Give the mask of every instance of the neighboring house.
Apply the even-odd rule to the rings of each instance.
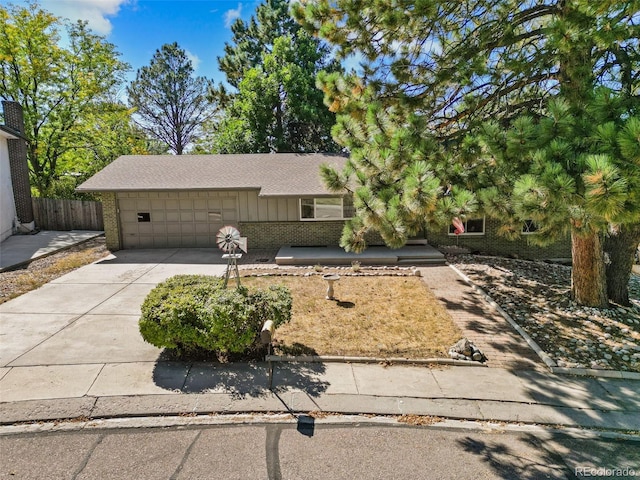
[[[279,153],[281,154],[170,155],[122,156],[78,187],[78,192],[96,192],[101,194],[107,247],[112,250],[125,248],[210,247],[215,245],[215,235],[223,225],[236,226],[248,240],[249,249],[276,248],[283,246],[338,246],[345,219],[350,218],[354,211],[351,198],[330,193],[323,184],[320,175],[320,165],[326,164],[342,169],[348,159],[340,155]],[[510,242],[495,236],[496,227],[481,219],[467,221],[466,234],[457,237],[444,229],[440,232],[427,232],[427,239],[433,246],[464,244],[473,250],[499,254],[517,254],[523,257],[568,257],[565,246],[550,250],[530,248],[526,241]],[[382,244],[372,234],[370,244]]]
[[[25,233],[35,230],[26,151],[26,143],[23,136],[24,128],[22,109],[18,103],[3,101],[4,124],[0,124],[0,242],[15,233]]]
[[[8,146],[8,140],[18,138],[15,134],[11,133],[5,129],[3,125],[0,125],[0,242],[13,234],[16,222],[16,212],[10,168]]]

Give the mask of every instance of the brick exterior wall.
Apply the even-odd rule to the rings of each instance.
[[[304,222],[240,222],[238,227],[242,235],[248,238],[249,249],[278,248],[284,245],[301,246],[338,246],[344,222],[340,221]]]
[[[249,248],[261,249],[276,248],[287,245],[296,246],[338,246],[343,229],[344,221],[294,221],[290,222],[240,222],[238,227],[242,235],[248,239]],[[374,232],[369,232],[366,237],[367,245],[384,245],[379,235]]]
[[[28,224],[34,221],[29,174],[29,170],[27,160],[27,147],[25,139],[9,139],[7,142],[11,177],[16,213],[20,223]],[[6,126],[24,135],[24,121],[22,108],[19,103],[8,101],[3,101],[4,121]]]
[[[103,214],[103,220],[105,232],[105,241],[107,249],[114,251],[120,250],[122,248],[119,218],[117,207],[116,194],[112,192],[104,192],[101,194]]]
[[[461,235],[457,237],[448,235],[448,227],[438,231],[429,231],[427,237],[429,244],[435,247],[444,246],[456,246],[468,248],[471,252],[499,256],[513,256],[524,259],[571,258],[571,243],[568,235],[565,241],[560,241],[546,247],[541,247],[530,244],[528,240],[529,235],[523,235],[519,240],[508,240],[496,234],[500,224],[493,219],[485,218],[485,234],[477,236],[469,235]]]
[[[270,221],[268,222],[239,222],[237,226],[243,236],[247,237],[249,249],[274,249],[285,245],[298,246],[339,246],[344,221]],[[458,245],[479,253],[503,256],[516,256],[524,259],[571,258],[571,248],[570,239],[543,248],[528,244],[527,235],[516,241],[510,241],[496,235],[499,224],[487,218],[485,225],[485,234],[478,236],[449,236],[447,228],[427,232],[427,240],[433,247]],[[106,192],[102,194],[103,216],[107,248],[114,251],[122,248],[119,218],[115,193]],[[369,233],[366,240],[369,246],[384,244],[377,233]]]

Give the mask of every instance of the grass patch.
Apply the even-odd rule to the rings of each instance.
[[[364,276],[343,276],[335,285],[335,300],[325,300],[326,284],[320,276],[293,276],[287,277],[262,276],[242,278],[242,284],[250,288],[263,288],[271,284],[282,284],[290,288],[293,298],[292,321],[276,330],[277,353],[292,354],[340,355],[355,356],[426,358],[436,356],[447,356],[448,348],[462,336],[447,312],[418,277]]]

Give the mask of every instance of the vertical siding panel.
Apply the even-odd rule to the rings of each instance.
[[[287,215],[287,221],[299,221],[299,198],[291,198],[287,200],[288,204]]]
[[[238,199],[239,221],[249,221],[248,202],[248,193],[245,191],[240,191],[238,195]]]
[[[271,199],[267,199],[267,221],[277,221],[278,217],[278,199],[269,198]]]
[[[248,201],[248,217],[250,221],[258,221],[260,220],[258,204],[258,197],[257,192],[251,191],[247,191]]]
[[[279,198],[277,201],[277,221],[285,221],[288,219],[287,214],[287,199],[285,198]]]
[[[259,221],[268,221],[268,201],[266,198],[260,197],[256,194],[255,198],[257,202],[257,214],[258,212],[257,219]]]

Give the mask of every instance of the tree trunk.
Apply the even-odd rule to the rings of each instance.
[[[572,245],[572,282],[571,291],[573,298],[578,304],[593,307],[608,308],[604,255],[601,239],[599,233],[582,234],[573,229],[571,233]]]
[[[634,260],[634,255],[640,241],[640,224],[631,226],[627,225],[621,226],[617,233],[609,236],[605,239],[604,250],[608,254],[610,262],[606,267],[607,295],[610,300],[621,305],[630,306],[629,297],[628,284]]]

